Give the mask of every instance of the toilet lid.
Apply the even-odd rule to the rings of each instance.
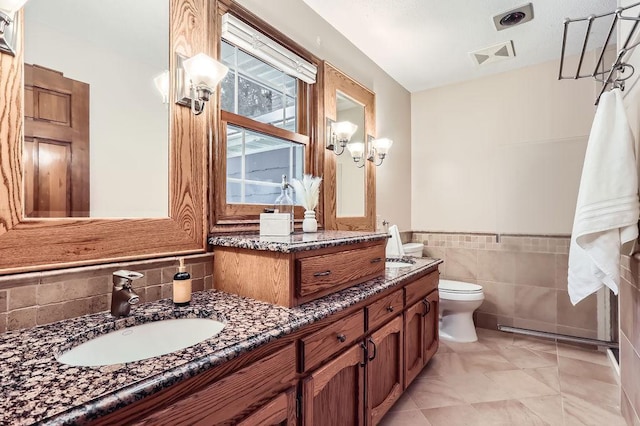
[[[461,282],[457,281],[444,280],[440,280],[438,287],[440,291],[455,293],[477,293],[482,292],[483,289],[482,286],[470,283]]]

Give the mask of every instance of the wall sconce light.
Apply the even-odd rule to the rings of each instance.
[[[389,150],[393,143],[392,139],[384,138],[376,139],[372,136],[368,134],[368,139],[369,151],[367,159],[372,162],[377,166],[381,165],[389,151]],[[376,159],[379,159],[379,162],[376,162]]]
[[[165,70],[164,72],[157,76],[153,79],[156,89],[160,93],[162,97],[162,102],[167,105],[169,101],[170,76],[169,70]]]
[[[181,105],[190,106],[192,111],[195,115],[201,114],[204,110],[205,104],[209,99],[222,79],[226,76],[228,69],[225,65],[203,53],[200,53],[188,59],[176,53],[177,86],[176,88],[177,98],[176,102]]]
[[[341,155],[344,151],[349,141],[358,128],[358,126],[348,121],[336,122],[328,117],[326,120],[326,148],[333,151],[336,155]],[[338,145],[340,150],[338,152]]]
[[[360,168],[364,167],[365,163],[364,159],[365,147],[364,142],[351,142],[347,144],[347,148],[349,151],[357,167]]]
[[[14,20],[16,12],[21,9],[27,0],[0,0],[0,51],[10,55],[15,56],[13,44],[16,39],[16,35],[18,32],[17,24],[14,23]]]

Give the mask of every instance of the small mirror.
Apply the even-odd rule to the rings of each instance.
[[[105,218],[168,217],[169,155],[169,0],[30,0],[24,8],[25,114],[23,162],[24,168],[24,217],[101,217]]]
[[[366,179],[364,167],[358,167],[352,158],[347,148],[343,154],[337,157],[336,162],[336,209],[337,217],[358,217],[365,216],[365,187]],[[365,111],[364,106],[340,91],[336,91],[336,122],[348,121],[358,126],[357,130],[351,138],[350,143],[365,142]]]

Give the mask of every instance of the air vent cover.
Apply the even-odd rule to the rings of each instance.
[[[493,21],[496,28],[499,31],[519,25],[532,20],[534,16],[533,11],[533,7],[531,3],[519,7],[499,14],[493,17]]]
[[[469,53],[472,60],[476,65],[484,65],[515,57],[515,54],[512,41],[501,43]]]

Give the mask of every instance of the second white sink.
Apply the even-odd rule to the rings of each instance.
[[[116,330],[89,340],[60,355],[58,361],[65,364],[77,366],[99,366],[117,364],[136,361],[166,354],[194,345],[218,334],[224,327],[224,323],[206,318],[184,318],[182,319],[170,319],[146,323],[132,327]]]

